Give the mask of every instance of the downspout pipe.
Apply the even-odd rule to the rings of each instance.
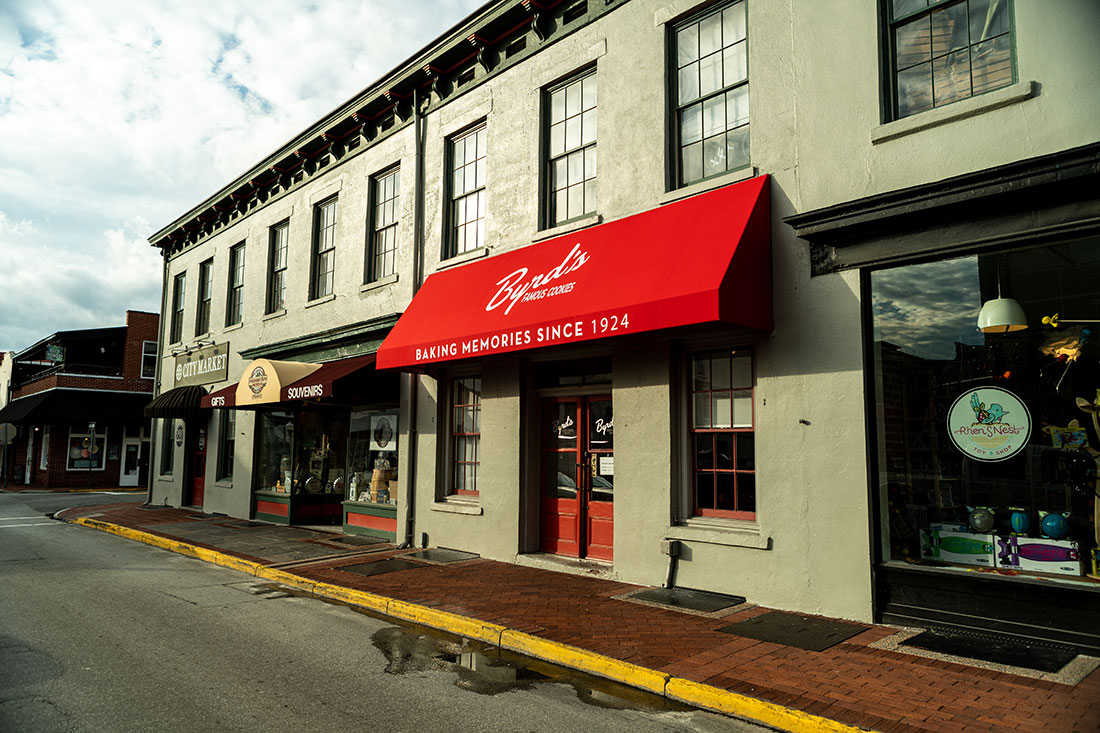
[[[161,250],[163,262],[162,273],[162,291],[158,324],[158,350],[155,369],[155,383],[154,398],[160,395],[163,355],[159,351],[166,344],[165,331],[165,319],[168,277],[169,269],[169,254],[162,246]],[[154,420],[150,419],[150,445],[149,464],[147,470],[147,491],[144,506],[150,506],[152,502],[153,487],[157,464],[156,460],[158,443],[156,432],[153,428]]]
[[[421,111],[422,93],[419,86],[413,90],[414,124],[414,215],[413,228],[414,236],[412,297],[416,296],[423,279],[423,253],[425,245],[424,226],[425,212],[425,163],[424,159],[425,141],[424,119]],[[406,522],[405,538],[399,547],[403,549],[414,546],[418,449],[418,435],[417,424],[419,377],[413,373],[407,373],[408,403],[408,467]]]

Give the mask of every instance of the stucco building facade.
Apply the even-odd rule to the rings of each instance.
[[[491,2],[150,239],[166,256],[159,392],[198,383],[207,392],[196,405],[158,422],[152,501],[274,521],[334,524],[395,541],[458,548],[491,558],[744,596],[761,605],[831,616],[990,628],[1095,648],[1097,597],[1088,557],[1097,544],[1088,468],[1053,443],[1053,430],[1079,418],[1077,439],[1100,449],[1089,415],[1074,399],[1095,397],[1096,340],[1071,339],[1069,382],[1051,383],[1048,314],[1075,321],[1096,320],[1095,257],[1100,53],[1092,40],[1100,9],[1081,0],[1052,15],[1037,1],[774,3],[631,0],[624,2]],[[1032,417],[991,461],[947,427],[959,397],[993,403],[1009,418]],[[999,298],[1022,302],[1028,329],[977,330],[983,303]],[[1061,557],[1052,567],[1027,565],[1028,553]],[[1050,513],[1067,515],[1064,531],[1041,524]]]

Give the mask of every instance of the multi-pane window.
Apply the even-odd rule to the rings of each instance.
[[[245,244],[241,243],[231,248],[229,254],[229,263],[226,317],[226,326],[242,323],[245,252]]]
[[[175,419],[162,419],[162,425],[160,447],[161,452],[160,465],[160,475],[168,476],[173,473],[174,453],[174,448],[173,439],[175,428]]]
[[[212,299],[213,279],[213,259],[208,259],[199,265],[199,299],[196,315],[195,336],[209,333],[211,303]]]
[[[450,189],[450,252],[452,256],[484,246],[485,239],[487,131],[485,123],[450,140],[450,153],[452,178]]]
[[[282,310],[285,306],[286,277],[289,228],[289,221],[284,221],[270,228],[269,241],[269,270],[266,309],[266,313],[272,313]]]
[[[373,208],[368,251],[366,281],[373,281],[394,274],[396,270],[397,238],[399,218],[399,190],[400,170],[396,168],[372,178],[371,185]]]
[[[596,180],[597,100],[596,75],[594,70],[549,90],[549,139],[548,224],[552,226],[596,211]]]
[[[752,356],[749,350],[726,351],[694,355],[691,360],[690,409],[691,414],[690,431],[692,455],[693,491],[693,511],[696,516],[711,516],[747,519],[755,518],[755,480],[752,369]]]
[[[478,495],[478,488],[480,433],[481,388],[481,378],[475,376],[455,378],[452,383],[451,396],[452,412],[451,416],[452,486],[452,493],[459,495]]]
[[[326,296],[333,292],[335,257],[335,241],[337,217],[337,198],[333,197],[316,205],[314,211],[313,252],[310,300]]]
[[[221,410],[219,433],[219,450],[216,480],[222,480],[232,479],[236,428],[235,423],[236,410],[231,409]]]
[[[745,4],[743,0],[691,19],[675,28],[675,44],[677,116],[676,124],[679,161],[678,184],[685,185],[748,166],[750,159],[748,61]]]
[[[901,118],[1011,84],[1014,78],[1012,42],[1008,0],[888,0],[890,56],[892,61],[895,118]]]
[[[186,273],[180,273],[175,276],[173,282],[172,315],[170,327],[170,332],[169,343],[179,343],[182,339],[182,332],[184,313],[186,282]]]
[[[156,372],[157,350],[157,342],[153,341],[143,341],[141,368],[141,378],[151,379],[155,378]]]

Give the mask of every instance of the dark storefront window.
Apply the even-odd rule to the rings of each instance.
[[[355,411],[351,414],[348,444],[348,468],[350,476],[348,483],[348,499],[356,501],[383,504],[397,504],[398,454],[398,411]]]
[[[161,423],[160,460],[160,474],[166,476],[172,475],[173,471],[174,455],[175,447],[173,442],[175,429],[175,419],[162,419]]]
[[[236,431],[236,410],[228,409],[220,411],[219,444],[217,480],[232,480]]]
[[[1098,413],[1100,406],[1100,286],[1100,242],[1093,240],[996,254],[971,256],[877,271],[871,274],[880,517],[884,559],[917,565],[977,569],[1004,575],[1083,577],[1096,544],[1095,495],[1100,443]],[[977,329],[981,316],[988,329]]]
[[[270,411],[261,412],[259,489],[278,493],[313,494],[345,493],[345,462],[348,422],[347,412],[311,410],[296,414]]]
[[[452,493],[459,495],[479,496],[480,440],[481,378],[474,376],[454,379],[452,383],[451,396],[451,411]]]

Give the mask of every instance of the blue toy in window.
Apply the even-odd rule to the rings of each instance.
[[[1030,518],[1025,508],[1010,508],[1010,525],[1013,534],[1024,535],[1030,530]]]
[[[1046,537],[1057,540],[1065,539],[1069,533],[1068,513],[1046,512],[1040,511],[1040,528]]]

